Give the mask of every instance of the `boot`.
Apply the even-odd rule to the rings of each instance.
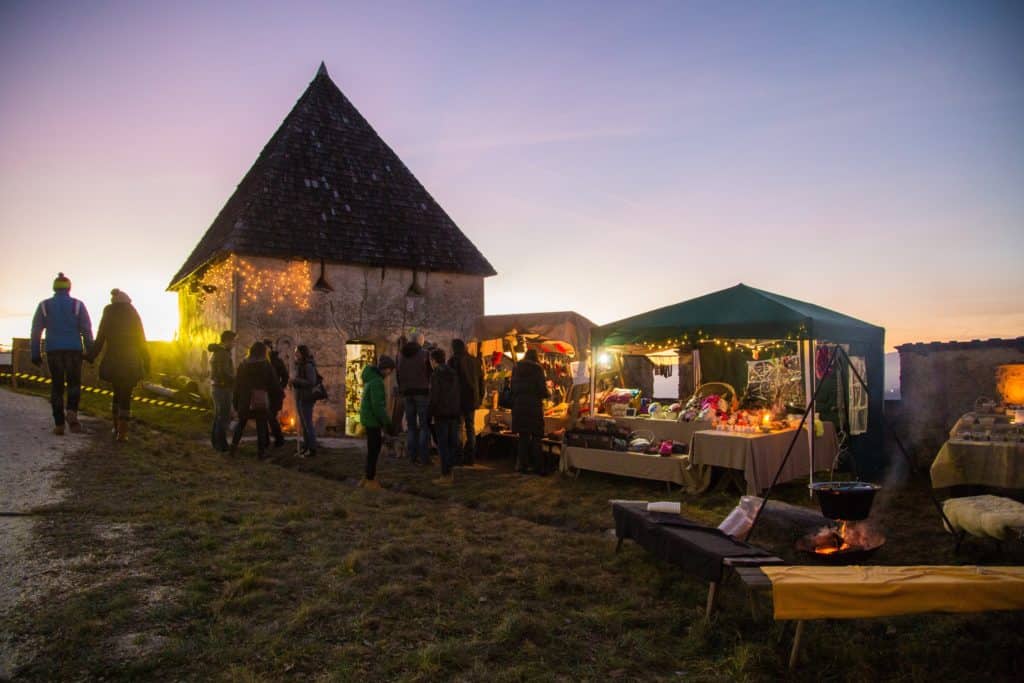
[[[65,425],[55,425],[53,432],[56,435],[61,436],[65,434]]]
[[[81,433],[82,427],[78,419],[78,410],[67,410],[66,415],[67,425],[72,433]]]
[[[127,441],[127,435],[129,428],[129,422],[127,418],[122,417],[116,420],[116,434],[115,438],[117,442],[123,442]]]

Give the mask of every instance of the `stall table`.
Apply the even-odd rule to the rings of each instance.
[[[711,421],[697,420],[691,422],[631,417],[616,417],[615,420],[618,425],[626,427],[631,432],[652,432],[656,438],[661,440],[670,439],[675,442],[688,445],[694,433],[698,431],[711,429]]]
[[[1017,442],[970,441],[959,439],[950,439],[943,444],[930,469],[933,488],[942,489],[960,486],[983,486],[1009,490],[1024,490],[1024,443]]]
[[[511,425],[511,410],[500,409],[478,409],[474,416],[475,427],[478,434],[486,430],[490,424],[498,424],[508,427]],[[544,416],[544,433],[549,434],[565,428],[568,423],[568,417],[564,415],[562,416]]]
[[[663,456],[571,446],[564,446],[559,469],[564,472],[586,470],[673,483],[689,489],[697,488],[706,483],[695,481],[695,473],[689,472],[689,457],[684,455]]]
[[[690,444],[690,459],[692,468],[717,467],[743,471],[748,495],[757,495],[769,488],[796,430],[787,429],[769,433],[745,433],[709,430],[695,432]],[[830,469],[838,452],[838,442],[834,426],[831,422],[823,422],[824,434],[815,438],[815,471]],[[808,476],[808,443],[805,435],[801,434],[797,439],[792,452],[779,478],[780,483]]]

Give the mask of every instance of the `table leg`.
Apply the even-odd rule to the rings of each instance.
[[[705,621],[706,623],[710,622],[711,616],[714,609],[716,596],[718,587],[718,582],[710,582],[708,592],[706,608]]]
[[[801,620],[797,622],[794,640],[789,660],[789,669],[794,671],[797,661],[805,622]]]
[[[616,553],[620,553],[619,552],[622,546],[624,539],[620,536],[617,541],[617,544],[615,550]]]

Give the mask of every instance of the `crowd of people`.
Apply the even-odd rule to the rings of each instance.
[[[401,398],[406,428],[405,453],[412,464],[431,465],[431,443],[435,444],[440,462],[440,484],[452,484],[454,467],[474,465],[476,452],[475,413],[483,398],[483,379],[479,362],[468,353],[464,340],[453,339],[450,353],[426,342],[421,332],[402,345],[397,360],[385,354],[363,369],[360,419],[367,436],[365,475],[359,486],[370,489],[380,488],[376,469],[385,440],[397,438],[397,421],[388,408],[386,381],[394,372],[397,396]],[[128,295],[120,289],[111,290],[111,303],[104,308],[95,340],[88,311],[82,302],[70,296],[71,281],[61,272],[53,282],[53,296],[39,303],[33,319],[31,335],[31,361],[37,366],[42,366],[44,332],[46,360],[51,378],[51,401],[56,435],[83,431],[78,416],[83,361],[92,363],[102,355],[98,376],[112,385],[113,439],[125,442],[129,430],[133,390],[149,371],[150,361],[142,322]],[[236,368],[232,354],[237,334],[225,329],[218,342],[208,345],[212,408],[211,444],[216,451],[236,456],[245,427],[252,421],[257,433],[257,457],[265,458],[271,446],[279,448],[286,444],[279,418],[287,387],[292,387],[302,441],[301,456],[316,457],[318,445],[313,413],[315,403],[327,396],[313,354],[305,344],[294,350],[294,376],[269,339],[254,342]],[[511,376],[512,431],[519,434],[516,471],[546,474],[539,447],[544,433],[543,400],[549,396],[544,373],[532,349],[516,365]]]

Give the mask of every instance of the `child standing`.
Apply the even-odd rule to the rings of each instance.
[[[376,490],[382,488],[376,477],[377,462],[382,445],[382,430],[392,427],[386,404],[384,379],[391,374],[395,367],[394,359],[386,355],[381,355],[376,365],[367,365],[362,371],[363,390],[360,408],[360,420],[367,433],[367,453],[365,477],[359,484],[361,488]]]

